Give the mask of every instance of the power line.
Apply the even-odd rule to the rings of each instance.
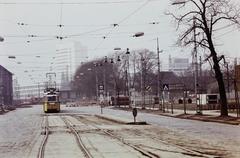
[[[23,26],[27,26],[42,27],[88,27],[86,28],[93,27],[104,27],[109,26],[109,24],[96,25],[94,24],[79,25],[75,24],[77,25],[71,24],[61,24],[60,26],[56,24],[37,24],[31,23],[17,22],[17,25]],[[154,21],[152,22],[147,23],[143,23],[129,24],[121,25],[121,27],[129,27],[134,26],[132,27],[139,26],[143,26],[147,25],[160,24],[160,22],[158,21]],[[113,24],[112,24],[111,25],[115,25]]]
[[[140,10],[149,3],[150,0],[148,0],[140,6],[131,13],[121,20],[120,20],[118,24],[120,24],[127,20],[129,18],[133,15]]]
[[[144,1],[146,2],[144,3],[128,15],[121,20],[115,25],[113,27],[104,37],[103,35],[103,40],[96,46],[94,50],[98,49],[103,43],[106,38],[114,31],[114,28],[125,21],[133,15],[140,10],[149,3],[150,0],[146,0],[148,1]]]
[[[230,23],[232,24],[229,24],[225,26],[215,29],[214,31],[217,31],[225,29],[234,25],[237,25],[234,23]]]
[[[0,2],[0,4],[5,5],[94,5],[92,4],[97,5],[101,5],[112,4],[116,4],[133,3],[139,3],[145,1],[143,0],[120,0],[122,1],[118,0],[120,1],[110,1],[112,2],[107,1],[103,1],[87,2],[89,1],[81,2],[27,2],[29,1],[21,2]]]
[[[233,28],[233,29],[230,30],[224,33],[217,36],[215,37],[217,38],[222,37],[235,31],[237,30]]]

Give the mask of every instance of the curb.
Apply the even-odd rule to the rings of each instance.
[[[212,119],[200,118],[186,117],[185,118],[178,115],[174,116],[169,115],[165,114],[159,114],[157,115],[161,115],[163,116],[177,118],[181,119],[192,120],[206,122],[212,122],[224,124],[235,125],[239,125],[240,123],[240,122],[235,121],[231,121],[217,120]],[[182,115],[181,113],[180,115]]]
[[[208,119],[198,118],[200,119],[196,118],[189,118],[175,117],[177,118],[184,119],[195,120],[205,122],[212,122],[224,124],[235,125],[239,125],[240,123],[235,121],[228,121],[218,120]]]
[[[131,121],[128,121],[120,120],[120,118],[114,118],[110,116],[96,115],[95,114],[96,117],[110,121],[121,124],[132,125],[148,125],[147,122],[143,121],[138,121],[135,123]]]
[[[95,115],[96,117],[110,121],[121,124],[127,124],[127,122],[122,120],[115,119],[101,115]]]
[[[181,117],[181,115],[185,116],[183,114],[175,115],[170,115],[166,113],[153,113],[150,111],[145,112],[143,111],[138,111],[144,113],[148,113],[156,115],[159,115],[167,117],[177,118],[181,119],[192,120],[206,122],[211,122],[224,124],[233,125],[240,125],[240,122],[238,121],[230,121],[218,120],[203,118],[199,118],[187,117],[183,118],[185,117]]]

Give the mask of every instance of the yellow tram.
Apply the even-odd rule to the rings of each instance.
[[[47,88],[44,93],[44,97],[43,110],[45,113],[52,112],[60,112],[60,105],[59,96],[59,92],[60,91],[56,90],[56,88]]]

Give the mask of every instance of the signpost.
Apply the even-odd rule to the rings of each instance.
[[[100,95],[99,98],[100,102],[101,114],[103,114],[103,110],[104,98],[104,94],[103,96],[104,90],[104,86],[103,85],[99,85],[98,87]]]
[[[134,117],[134,125],[136,122],[137,110],[137,108],[133,108],[132,112]]]
[[[171,102],[171,111],[173,114],[173,101],[171,97],[170,96],[170,92],[179,91],[183,91],[184,93],[185,88],[184,84],[178,83],[174,84],[163,84],[163,91],[165,98],[168,97],[167,99]],[[185,96],[183,93],[184,97],[183,95],[184,101],[184,113],[186,113],[185,97]],[[165,93],[166,93],[166,91],[168,95],[167,97]],[[167,109],[168,111],[168,108]]]
[[[163,89],[164,91],[168,91],[169,89],[169,84],[163,84]]]

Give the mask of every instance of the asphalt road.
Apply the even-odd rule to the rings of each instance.
[[[197,144],[197,140],[203,140],[212,144],[223,148],[227,148],[227,149],[238,153],[240,158],[240,126],[216,123],[212,122],[205,122],[193,120],[182,119],[164,116],[146,113],[139,113],[137,117],[138,119],[154,125],[158,126],[162,128],[166,128],[170,130],[181,134],[187,137],[191,137],[195,139]],[[127,111],[117,110],[110,108],[104,108],[103,111],[104,114],[108,114],[126,118],[134,120],[133,119],[132,113]],[[76,111],[84,113],[89,113],[100,114],[100,109],[99,105],[94,107],[87,107],[68,109],[71,111]]]
[[[222,124],[180,119],[146,113],[138,113],[137,119],[146,121],[156,127],[153,135],[159,136],[164,141],[166,140],[172,143],[185,146],[191,146],[197,149],[198,147],[204,149],[204,151],[209,150],[210,154],[213,150],[215,154],[217,149],[221,152],[225,152],[232,154],[231,157],[240,157],[240,126]],[[35,147],[39,145],[39,137],[42,131],[43,117],[42,106],[34,106],[31,108],[20,108],[0,116],[0,157],[16,158],[23,157],[34,157],[32,153],[36,153],[38,148]],[[101,111],[99,106],[77,107],[65,107],[63,104],[61,114],[96,114],[101,115]],[[134,120],[131,112],[112,109],[108,107],[103,109],[103,114],[112,115],[119,118]],[[143,127],[143,131],[147,130],[148,134],[152,131]],[[141,126],[136,132],[140,129],[141,129]]]

